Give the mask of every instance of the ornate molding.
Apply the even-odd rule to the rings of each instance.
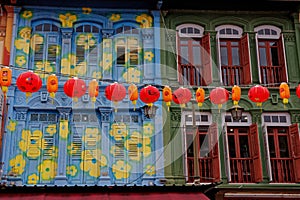
[[[296,123],[300,123],[300,111],[290,111],[291,118],[291,122],[292,124]]]
[[[152,40],[154,37],[154,33],[153,29],[142,29],[142,35],[144,40]]]
[[[252,122],[257,124],[261,124],[262,122],[262,110],[260,109],[258,110],[252,110],[250,111],[252,119]]]
[[[73,29],[71,28],[61,28],[62,36],[63,39],[71,39],[73,33]]]
[[[283,33],[284,37],[284,41],[287,42],[295,42],[296,40],[295,33],[294,32],[292,33]]]
[[[181,121],[181,112],[179,111],[174,111],[176,112],[172,111],[171,114],[171,121],[178,121],[176,122]]]
[[[27,113],[29,108],[28,106],[15,106],[14,108],[16,111],[15,119],[21,121],[26,121],[27,117]]]
[[[111,122],[111,118],[112,108],[102,107],[100,107],[98,108],[101,116],[101,121],[104,122]]]
[[[73,108],[67,107],[57,107],[57,109],[59,113],[59,119],[62,120],[69,120],[70,113],[72,109]]]
[[[113,35],[114,31],[114,29],[102,29],[103,38],[109,38]]]

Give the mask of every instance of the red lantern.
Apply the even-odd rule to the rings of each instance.
[[[95,79],[93,79],[89,84],[88,90],[89,94],[90,98],[91,96],[91,101],[94,102],[95,102],[97,97],[99,93],[98,81]]]
[[[258,85],[251,87],[248,92],[248,96],[251,101],[257,104],[257,106],[262,106],[262,103],[266,101],[267,101],[267,98],[268,100],[270,94],[268,89],[265,87]]]
[[[155,102],[159,99],[160,95],[160,93],[158,89],[158,88],[155,87],[151,85],[149,85],[141,89],[140,93],[140,97],[141,101],[147,104],[149,105],[147,106],[152,106],[154,102]]]
[[[3,67],[5,68],[1,68],[0,75],[0,85],[2,86],[2,90],[5,95],[6,95],[7,91],[8,91],[8,87],[11,85],[12,73],[11,69],[8,67]]]
[[[167,108],[168,106],[168,110],[169,112],[169,108],[171,104],[172,98],[172,90],[169,86],[165,86],[163,89],[162,93],[164,102],[166,102]]]
[[[280,84],[279,90],[280,96],[283,100],[283,104],[287,104],[288,102],[289,97],[290,99],[290,92],[289,87],[287,83],[284,82]]]
[[[83,80],[76,77],[74,77],[66,81],[66,83],[64,85],[64,91],[66,95],[70,97],[76,102],[78,101],[78,98],[82,97],[85,93],[87,88],[85,82]]]
[[[300,97],[300,84],[298,84],[298,86],[296,88],[296,94],[299,99]]]
[[[126,89],[123,85],[116,82],[109,85],[105,88],[105,95],[108,100],[113,101],[113,102],[117,107],[118,102],[123,100],[125,98],[126,94]],[[117,111],[116,107],[115,110],[116,111]]]
[[[205,90],[202,88],[198,88],[196,91],[196,101],[198,102],[198,106],[201,107],[202,107],[203,103],[205,100]]]
[[[176,104],[180,104],[181,107],[185,107],[185,104],[189,102],[192,97],[192,94],[190,90],[186,88],[181,87],[179,88],[178,89],[174,91],[172,98],[173,100]]]
[[[219,87],[214,88],[212,91],[211,91],[209,96],[211,101],[213,104],[217,104],[220,111],[221,107],[222,109],[222,104],[226,103],[228,101],[229,97],[229,93],[226,89]]]
[[[31,71],[27,71],[19,75],[16,81],[17,86],[19,90],[26,93],[26,99],[31,96],[31,94],[38,91],[42,86],[42,81],[40,77],[36,74]]]

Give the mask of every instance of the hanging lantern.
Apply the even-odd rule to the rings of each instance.
[[[91,101],[94,102],[95,102],[97,97],[99,93],[98,81],[96,79],[92,79],[94,80],[90,81],[88,89],[89,95],[91,97]]]
[[[198,102],[198,106],[201,107],[202,107],[203,103],[205,100],[205,90],[202,88],[198,88],[196,91],[196,101]]]
[[[8,67],[3,67],[2,69],[1,67],[0,76],[0,85],[2,86],[2,90],[5,95],[6,95],[7,91],[8,91],[8,87],[11,85],[12,73],[11,69]]]
[[[280,84],[279,90],[280,96],[283,100],[283,103],[284,105],[288,103],[288,99],[290,98],[290,92],[289,87],[287,83],[284,82]]]
[[[233,105],[238,105],[238,103],[241,97],[241,88],[239,86],[235,85],[232,87],[232,92],[231,96],[232,96]]]
[[[128,94],[130,101],[132,101],[133,106],[134,104],[134,111],[135,109],[138,98],[138,89],[136,85],[135,84],[131,84],[128,88]]]
[[[165,86],[163,89],[162,93],[164,102],[166,102],[167,108],[168,106],[168,112],[170,109],[172,98],[172,90],[169,86]]]
[[[116,113],[117,109],[116,107],[119,101],[121,101],[125,98],[126,94],[126,89],[123,85],[116,82],[109,85],[105,88],[105,95],[108,100],[113,101],[113,102],[115,106],[115,111]]]
[[[296,88],[296,94],[299,99],[300,97],[300,84],[298,84],[298,86]]]
[[[140,97],[141,101],[147,104],[151,107],[152,106],[154,105],[152,104],[158,100],[160,96],[160,92],[159,92],[158,88],[154,87],[156,86],[149,85],[141,89],[140,93]]]
[[[218,106],[219,112],[222,107],[222,104],[226,103],[228,101],[229,97],[229,93],[226,89],[219,87],[214,88],[212,91],[211,91],[209,96],[211,101],[213,104],[217,104]]]
[[[55,98],[55,93],[57,92],[58,88],[58,79],[56,75],[55,74],[51,74],[53,75],[48,76],[47,83],[47,90],[50,94],[51,99],[52,98]]]
[[[70,97],[76,102],[78,101],[78,98],[82,97],[85,93],[87,88],[85,82],[83,80],[76,77],[73,77],[65,82],[64,87],[64,91],[66,95]]]
[[[258,85],[251,87],[248,92],[248,96],[251,101],[257,104],[257,106],[259,106],[261,107],[263,102],[267,101],[267,98],[268,100],[270,94],[268,89],[265,87]]]
[[[19,90],[26,93],[26,100],[27,102],[27,98],[31,96],[32,94],[33,93],[38,91],[42,86],[42,81],[40,77],[36,74],[31,71],[26,71],[28,72],[23,72],[23,73],[19,75],[16,81],[16,84]]]
[[[181,107],[185,107],[185,104],[189,102],[192,97],[192,94],[190,90],[186,88],[181,87],[179,88],[178,89],[174,91],[172,98],[173,100],[176,104],[180,104]]]

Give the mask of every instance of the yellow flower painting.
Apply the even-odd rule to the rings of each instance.
[[[86,172],[92,177],[99,177],[100,175],[100,168],[106,166],[107,166],[107,161],[106,157],[102,154],[100,149],[96,149],[98,150],[86,150],[82,151],[81,156],[81,160],[80,166],[81,170],[85,171]]]
[[[12,159],[9,161],[9,165],[12,169],[11,171],[16,174],[19,175],[21,175],[24,171],[24,170],[26,163],[25,158],[24,160],[23,155],[19,154],[20,155],[17,155]]]
[[[120,20],[121,19],[121,15],[119,14],[114,14],[116,13],[112,14],[109,18],[110,21],[115,22]]]
[[[27,183],[31,185],[33,185],[37,184],[39,180],[39,176],[35,173],[30,175],[29,175],[27,179]]]
[[[146,14],[142,14],[136,17],[136,21],[140,23],[140,27],[143,28],[147,28],[152,27],[152,17]]]
[[[27,19],[28,20],[32,18],[33,16],[33,15],[32,11],[28,10],[26,10],[22,12],[21,16],[23,19]]]
[[[155,170],[155,166],[153,165],[148,164],[148,165],[145,166],[145,174],[149,175],[150,176],[154,176],[156,174]]]
[[[59,15],[59,19],[62,23],[62,27],[72,27],[74,22],[78,21],[77,20],[77,16],[73,14],[69,13],[65,13],[67,14],[61,14]]]
[[[9,120],[7,127],[7,131],[8,130],[12,132],[16,130],[17,121],[13,120]]]
[[[125,179],[129,177],[130,175],[131,170],[132,168],[126,161],[122,160],[119,160],[115,162],[112,166],[112,171],[114,176],[117,180],[121,179]]]
[[[140,83],[141,79],[141,74],[140,70],[139,70],[136,68],[131,67],[127,69],[126,72],[124,72],[122,76],[124,80],[128,83]]]
[[[51,160],[43,160],[38,166],[38,171],[40,172],[42,180],[51,180],[55,178],[57,169],[57,163],[55,161]]]
[[[69,176],[75,177],[77,175],[78,171],[76,166],[74,165],[70,165],[72,166],[67,166],[66,169],[66,174]]]

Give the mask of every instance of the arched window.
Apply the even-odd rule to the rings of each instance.
[[[203,35],[204,31],[204,28],[198,25],[192,24],[183,24],[176,27],[177,35],[177,48],[178,70],[178,75],[180,84],[187,85],[198,86],[209,85],[212,81],[210,55],[210,39],[209,34]]]
[[[250,61],[248,39],[248,35],[246,34],[243,35],[243,31],[240,27],[232,25],[223,25],[216,27],[218,40],[219,58],[220,71],[221,75],[223,84],[227,86],[234,85],[245,85],[251,83],[251,74]]]
[[[81,24],[75,27],[75,32],[74,36],[75,44],[75,51],[76,59],[75,66],[73,70],[71,69],[70,73],[73,75],[99,79],[101,78],[101,61],[102,57],[101,50],[101,28],[99,25],[88,23],[90,24]]]
[[[33,29],[31,41],[31,66],[28,67],[38,73],[44,82],[48,75],[57,72],[60,62],[60,56],[59,58],[60,53],[61,45],[60,31],[58,26],[54,22],[48,21],[50,22],[38,23],[34,24]]]
[[[257,47],[258,53],[257,51],[258,56],[260,81],[263,84],[267,84],[270,86],[278,86],[282,82],[287,82],[287,77],[286,64],[284,52],[284,47],[283,38],[281,34],[281,30],[277,27],[273,26],[268,26],[264,25],[255,28],[254,30],[257,34]]]

